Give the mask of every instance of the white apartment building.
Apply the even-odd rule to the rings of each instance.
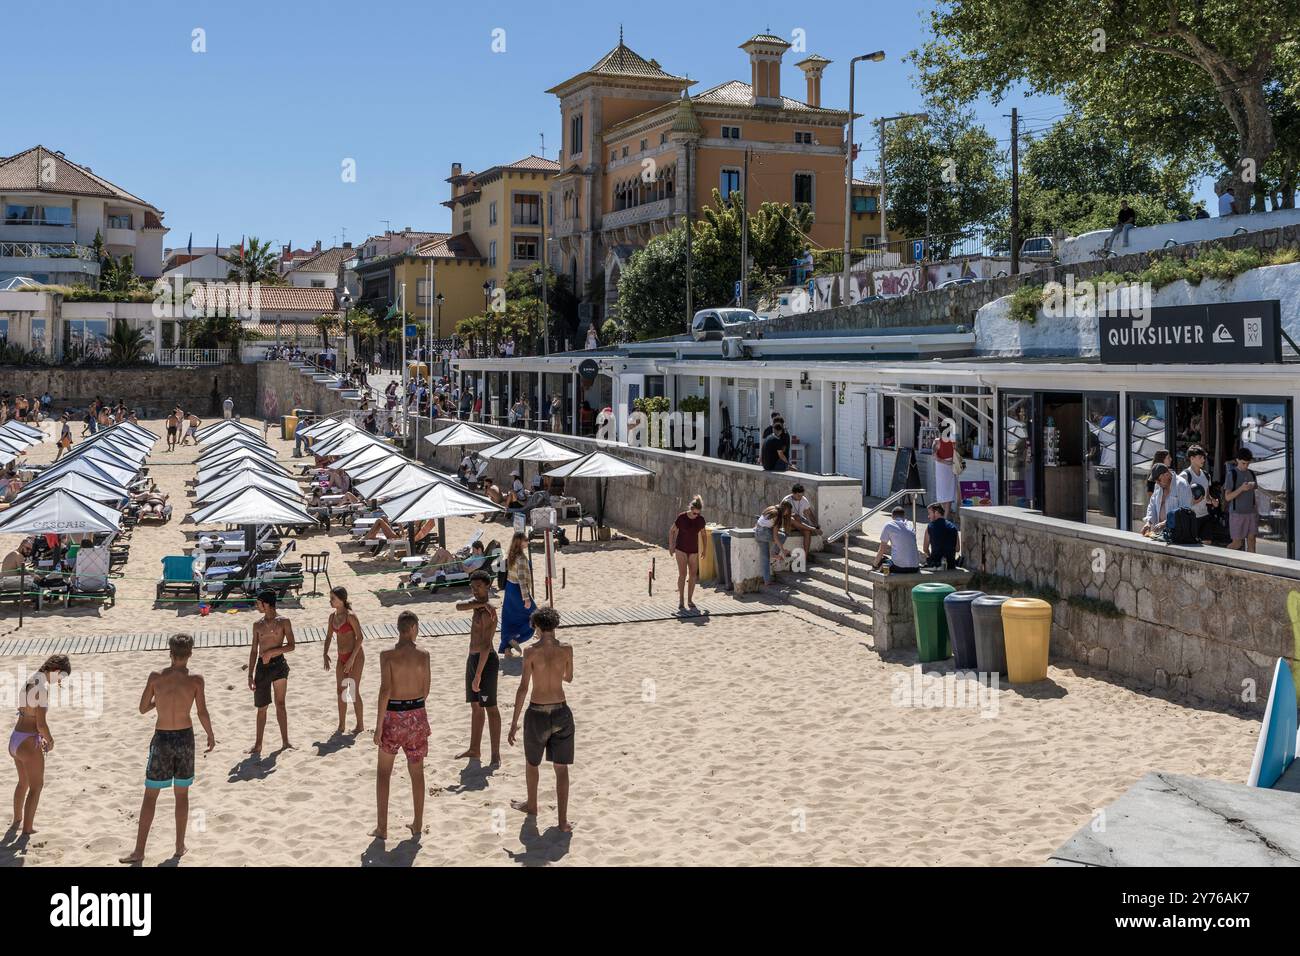
[[[9,157],[0,157],[0,282],[16,276],[27,276],[42,284],[97,285],[100,269],[93,252],[94,237],[99,233],[108,252],[117,257],[132,256],[136,273],[147,280],[161,275],[163,242],[167,231],[160,209],[66,158],[63,153],[39,145]]]

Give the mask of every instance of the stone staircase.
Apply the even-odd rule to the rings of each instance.
[[[784,587],[783,596],[788,603],[822,618],[867,634],[872,633],[872,585],[866,577],[879,547],[879,541],[859,532],[849,535],[850,550],[848,592],[845,587],[843,542],[837,542],[826,550],[809,555],[806,574],[799,575],[786,571],[776,576]]]

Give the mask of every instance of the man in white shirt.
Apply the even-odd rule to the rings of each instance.
[[[782,498],[782,503],[789,503],[792,507],[787,532],[800,532],[804,540],[804,551],[807,555],[811,549],[811,539],[814,534],[820,534],[821,530],[817,523],[816,514],[811,501],[805,494],[805,490],[802,484],[795,484],[790,494]]]
[[[881,545],[876,559],[873,565],[873,570],[879,570],[885,559],[889,558],[891,562],[891,573],[919,573],[920,557],[914,528],[905,518],[905,509],[899,505],[892,510],[891,520],[884,525],[880,534]]]
[[[1211,477],[1205,469],[1208,454],[1201,445],[1192,445],[1188,451],[1188,467],[1179,475],[1188,483],[1193,495],[1193,510],[1197,516],[1198,538],[1203,541],[1210,540],[1213,536],[1211,532],[1211,519],[1208,508],[1219,505],[1218,499],[1210,497]],[[1198,497],[1197,488],[1201,491]]]
[[[1141,533],[1148,536],[1154,536],[1164,529],[1166,522],[1173,511],[1183,508],[1193,508],[1193,500],[1191,490],[1187,481],[1163,464],[1156,464],[1152,470],[1151,477],[1155,484],[1147,509]]]

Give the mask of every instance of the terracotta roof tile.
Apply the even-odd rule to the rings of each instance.
[[[192,300],[195,307],[203,311],[210,303],[214,309],[254,306],[262,311],[297,311],[310,312],[316,315],[336,311],[335,291],[331,289],[260,285],[257,290],[259,294],[255,302],[249,303],[251,288],[234,283],[203,283],[195,289]]]
[[[648,61],[620,42],[618,46],[611,50],[586,72],[595,74],[642,77],[662,79],[681,80],[686,78],[675,76],[666,72],[655,61]]]
[[[482,258],[469,234],[463,233],[455,235],[444,235],[423,244],[417,250],[417,254],[423,257],[438,259],[467,260],[472,259],[476,260]]]
[[[145,206],[160,214],[156,207],[93,173],[90,169],[72,162],[59,153],[38,145],[22,152],[0,159],[0,190],[33,191],[99,197],[122,200]],[[147,227],[162,228],[160,220],[155,219],[155,224],[146,223]],[[53,167],[46,165],[47,160],[53,160]]]
[[[354,248],[340,246],[325,250],[295,265],[291,271],[326,273],[335,274],[342,263],[356,256],[358,251]]]
[[[733,80],[697,94],[691,98],[696,104],[749,105],[752,97],[752,88],[750,84]],[[782,109],[797,112],[832,115],[845,115],[842,111],[813,106],[789,97],[782,97]]]

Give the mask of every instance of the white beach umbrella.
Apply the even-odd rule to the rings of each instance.
[[[280,497],[299,498],[302,493],[296,482],[289,478],[252,469],[246,469],[230,475],[223,475],[196,488],[194,504],[208,504],[249,488],[260,488],[270,491]]]
[[[55,488],[45,493],[37,495],[0,513],[0,534],[25,533],[82,534],[100,532],[113,532],[119,529],[121,515],[117,508],[85,498],[70,491]]]
[[[149,449],[156,443],[156,439],[142,430],[133,430],[127,422],[122,424],[109,426],[100,429],[94,434],[82,441],[82,445],[101,441],[108,440]]]
[[[143,437],[153,444],[160,440],[160,436],[145,428],[133,422],[127,421],[114,427],[128,433]]]
[[[187,519],[197,524],[210,523],[225,523],[243,525],[266,525],[270,524],[299,525],[315,524],[316,520],[299,505],[264,488],[249,488],[221,498],[193,512]]]
[[[330,467],[340,470],[352,475],[354,471],[359,472],[374,464],[389,461],[399,463],[406,459],[398,452],[392,448],[376,445],[371,445],[343,457],[332,463]]]
[[[295,434],[310,439],[322,438],[341,429],[357,431],[361,429],[350,419],[339,420],[335,419],[325,419],[308,426],[297,429]]]
[[[148,457],[150,452],[148,448],[120,441],[106,440],[87,447],[73,449],[74,453],[83,453],[95,450],[108,453],[119,459],[139,467]]]
[[[452,483],[440,481],[421,488],[417,488],[389,499],[379,507],[392,522],[414,522],[451,517],[474,515],[502,510],[499,505],[487,498],[473,494]]]
[[[18,454],[5,448],[0,448],[0,466],[4,466],[15,460]]]
[[[125,484],[92,461],[88,460],[79,461],[65,457],[42,472],[27,485],[27,489],[46,486],[55,487],[60,476],[75,473],[83,474],[111,485],[125,486]]]
[[[39,442],[44,439],[44,433],[39,429],[15,419],[11,419],[0,426],[0,434],[5,432],[19,435],[23,435]]]
[[[257,429],[247,424],[230,419],[223,419],[201,428],[196,433],[197,440],[202,444],[206,443],[217,437],[228,434],[243,433],[260,439],[260,434]]]
[[[196,467],[201,471],[210,471],[223,464],[232,464],[241,460],[255,460],[271,464],[275,464],[274,456],[267,456],[264,452],[250,448],[241,447],[222,450],[219,454],[197,460]]]
[[[480,457],[488,459],[509,459],[514,457],[510,452],[513,448],[522,447],[533,439],[527,434],[506,439],[479,451]]]
[[[391,449],[394,447],[384,440],[363,431],[348,430],[328,436],[312,446],[312,452],[317,455],[339,457],[349,454],[369,445],[377,445]]]
[[[392,497],[427,486],[433,483],[446,480],[445,476],[424,467],[409,462],[389,472],[370,477],[354,483],[357,493],[362,497],[367,499]]]
[[[495,444],[499,439],[467,423],[459,422],[450,427],[442,429],[425,437],[425,440],[435,447],[466,447]]]
[[[641,477],[654,475],[655,471],[619,458],[602,451],[596,451],[571,461],[545,473],[548,477],[566,479],[581,479],[588,478],[596,480],[597,502],[596,514],[598,526],[604,527],[603,523],[608,479],[615,477]]]
[[[511,449],[507,457],[517,460],[536,462],[566,462],[583,457],[581,453],[553,442],[543,437],[536,437],[530,439],[527,443]]]
[[[137,466],[122,462],[120,459],[112,459],[105,453],[100,454],[88,453],[84,455],[69,462],[67,468],[80,470],[83,465],[92,465],[116,484],[128,486],[138,477],[139,470]]]
[[[27,449],[36,443],[31,439],[11,433],[0,435],[0,450],[7,451],[14,455],[24,453]]]
[[[202,484],[228,476],[243,470],[254,470],[269,474],[274,474],[291,478],[293,477],[278,463],[253,456],[249,456],[222,462],[199,469],[196,474],[196,484]]]
[[[19,502],[54,489],[69,491],[82,497],[106,504],[124,504],[129,498],[129,492],[123,487],[114,483],[106,482],[74,469],[63,473],[57,481],[41,486],[26,486],[13,501]]]

